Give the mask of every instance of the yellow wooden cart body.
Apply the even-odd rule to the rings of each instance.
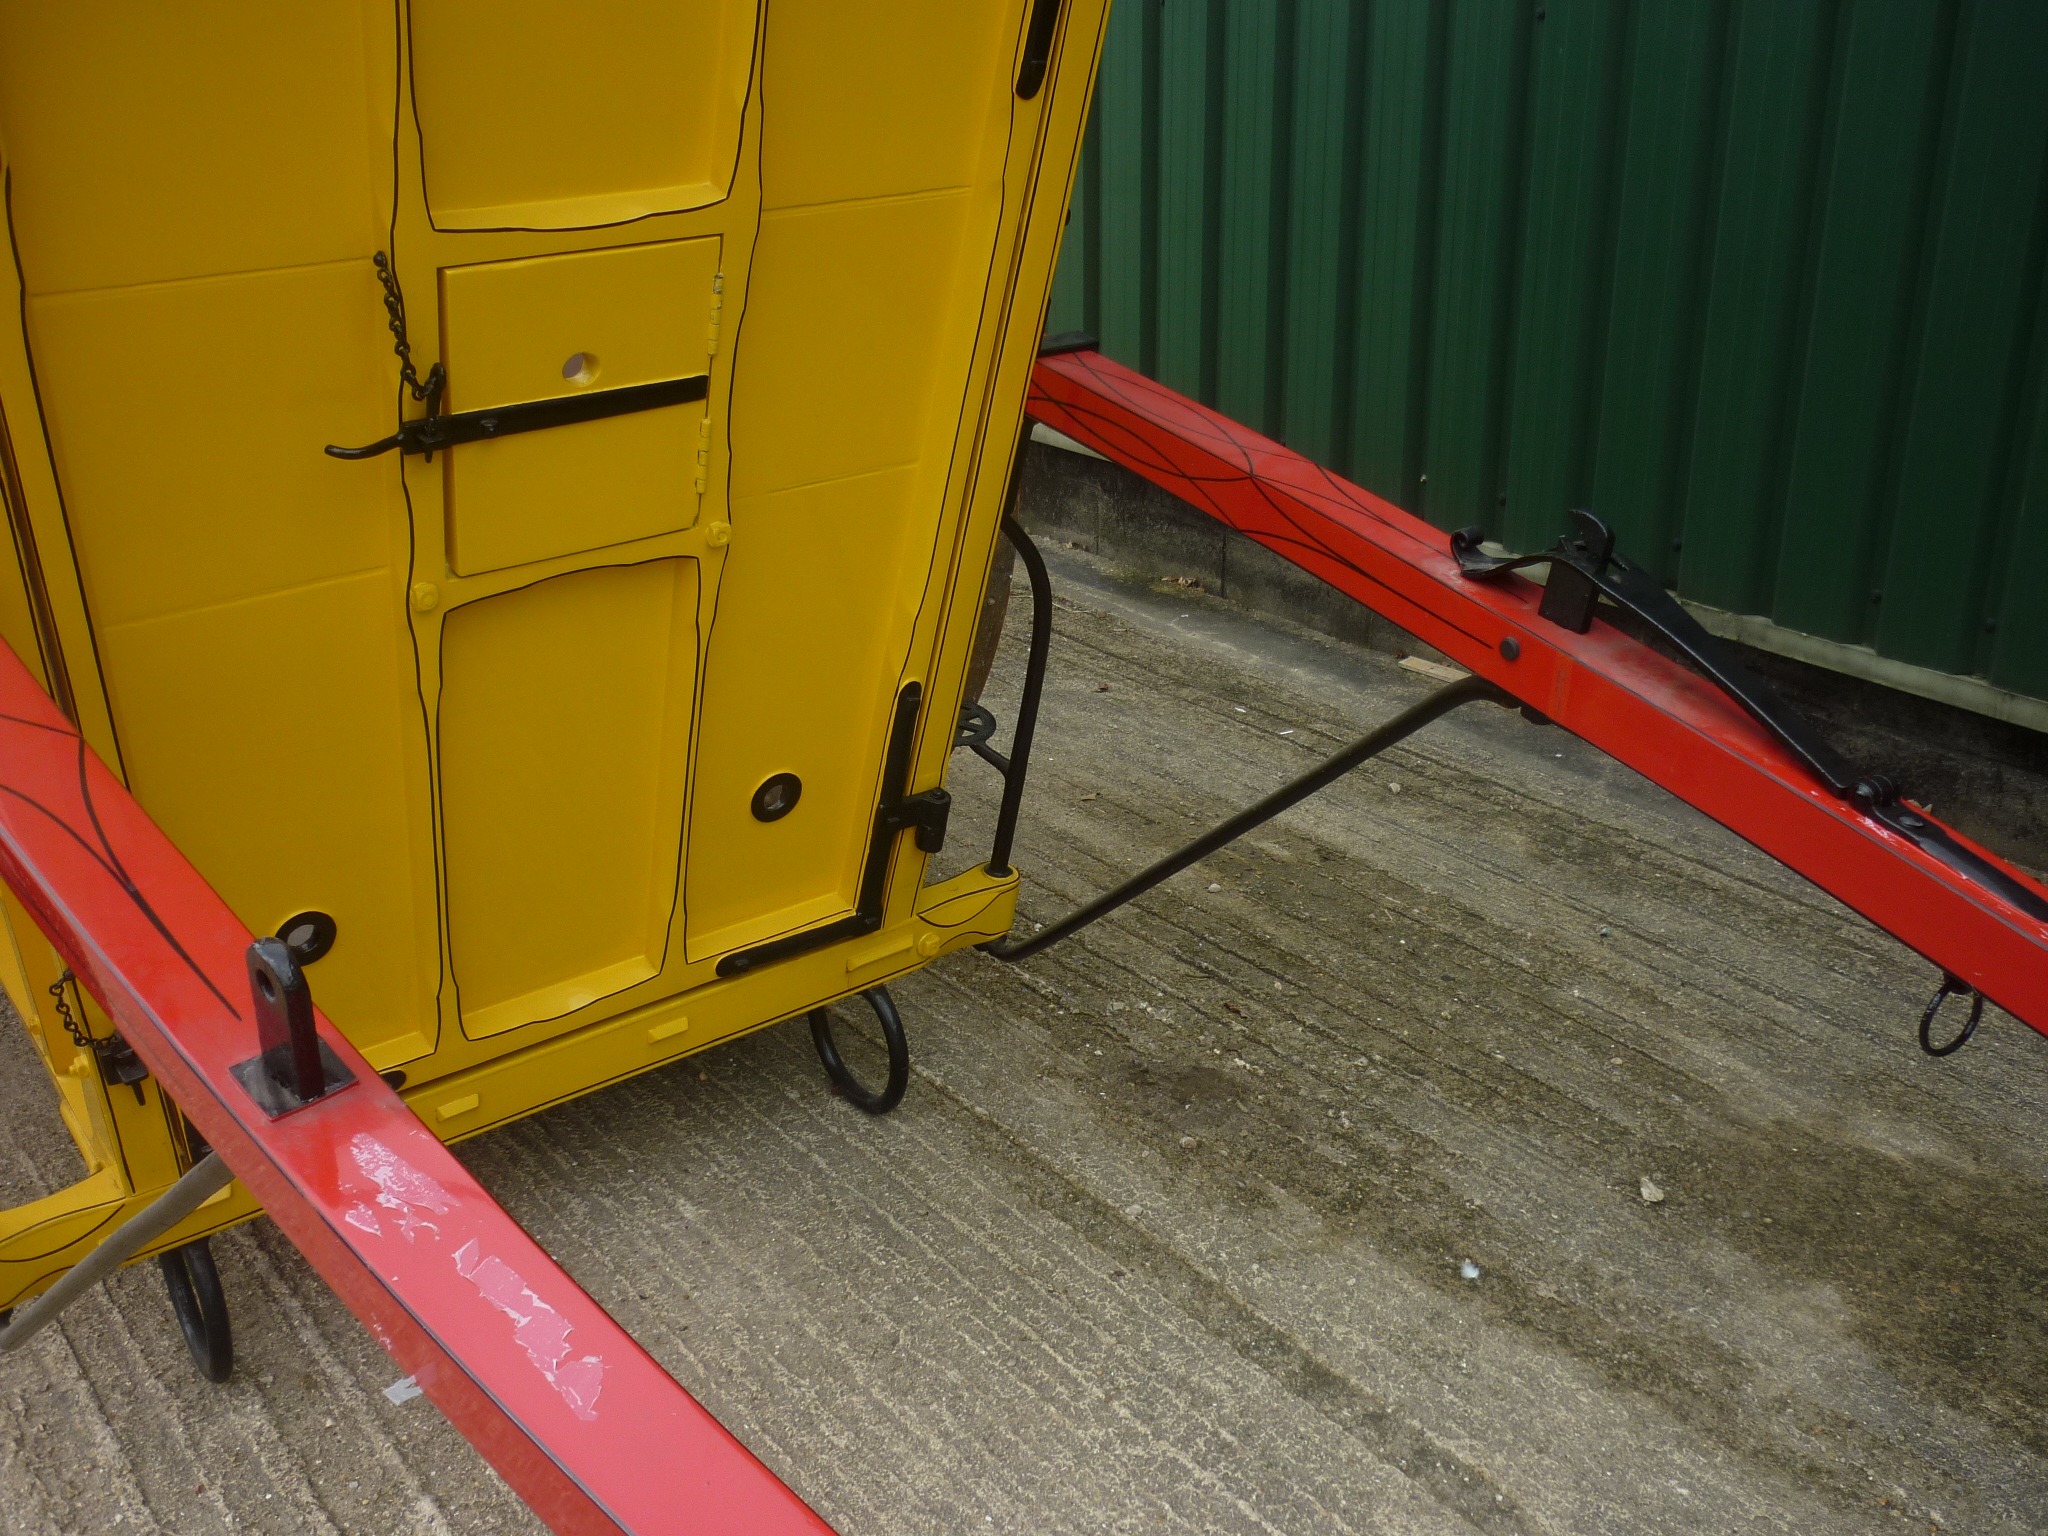
[[[721,958],[854,912],[899,691],[923,689],[908,787],[942,786],[1098,52],[1105,0],[1065,0],[1043,88],[1019,96],[1030,0],[605,0],[320,0],[70,5],[0,5],[0,138],[12,256],[0,354],[6,512],[17,560],[0,575],[0,631],[241,919],[260,934],[307,910],[331,914],[339,937],[307,973],[321,1007],[443,1138],[461,1138],[881,982],[1009,927],[1016,882],[977,869],[931,886],[912,837],[895,837],[878,929],[722,979]],[[10,896],[0,976],[54,1077],[88,1177],[0,1218],[0,1306],[38,1291],[187,1164],[181,1120],[150,1083],[109,1089],[51,1007],[59,960]],[[396,272],[415,375],[444,366],[447,414],[706,374],[703,400],[419,454],[338,460],[324,446],[371,444],[427,410],[402,383],[375,255]],[[256,1211],[236,1185],[155,1247],[188,1241]],[[751,799],[776,774],[801,781],[794,810],[762,821]],[[108,1024],[70,987],[69,1006],[102,1035]]]

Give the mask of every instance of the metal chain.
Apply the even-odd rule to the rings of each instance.
[[[410,392],[415,401],[429,402],[429,415],[435,414],[437,402],[445,384],[445,369],[435,362],[422,382],[411,356],[403,298],[394,269],[386,253],[379,251],[372,258],[383,288],[389,327],[394,337],[394,350],[401,363],[401,382]]]
[[[97,1052],[98,1042],[87,1036],[71,1011],[66,991],[67,986],[75,980],[74,974],[68,969],[47,989],[54,1002],[55,1010],[63,1026],[73,1042],[79,1049]]]
[[[122,1084],[132,1087],[138,1103],[145,1102],[141,1082],[149,1075],[146,1067],[128,1043],[116,1032],[106,1037],[88,1035],[71,1010],[65,988],[76,980],[74,974],[68,967],[48,989],[60,1021],[76,1047],[91,1054],[98,1065],[103,1083]]]

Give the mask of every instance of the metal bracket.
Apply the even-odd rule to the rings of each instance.
[[[1601,596],[1649,625],[1784,746],[1834,795],[1851,803],[1872,820],[1914,844],[1952,870],[2036,918],[2048,922],[2048,902],[1901,800],[1894,784],[1883,775],[1861,773],[1761,679],[1744,667],[1725,643],[1709,633],[1650,573],[1615,553],[1613,531],[1589,510],[1572,510],[1573,530],[1548,551],[1520,556],[1491,556],[1481,549],[1482,530],[1470,527],[1451,534],[1451,548],[1463,577],[1490,581],[1522,568],[1547,563],[1551,569],[1538,615],[1574,633],[1586,633]]]
[[[335,458],[353,460],[374,457],[398,448],[404,454],[428,454],[462,443],[486,440],[702,400],[708,396],[708,375],[699,375],[445,415],[431,415],[404,422],[394,435],[357,449],[328,444],[324,452]]]
[[[950,796],[945,789],[934,789],[905,797],[881,810],[879,826],[888,833],[915,828],[915,843],[920,852],[931,856],[943,850],[951,805]]]
[[[303,973],[284,940],[268,937],[255,940],[245,954],[258,1027],[259,1055],[233,1065],[230,1070],[268,1118],[276,1119],[354,1083],[354,1074],[316,1033],[310,991]]]
[[[146,1102],[140,1084],[150,1076],[149,1070],[129,1044],[117,1034],[93,1041],[94,1054],[107,1082],[130,1087],[135,1094],[138,1103]]]

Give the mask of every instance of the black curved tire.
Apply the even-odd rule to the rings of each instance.
[[[158,1256],[175,1316],[195,1364],[210,1381],[224,1384],[230,1377],[233,1361],[232,1338],[225,1296],[206,1238]]]
[[[900,1015],[885,988],[877,987],[861,993],[873,1009],[881,1025],[887,1046],[889,1070],[886,1086],[877,1094],[858,1081],[842,1059],[831,1031],[828,1010],[822,1008],[811,1011],[809,1020],[814,1043],[827,1073],[842,1097],[871,1116],[889,1112],[901,1101],[909,1080],[909,1053]]]

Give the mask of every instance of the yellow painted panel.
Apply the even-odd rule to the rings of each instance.
[[[1016,7],[931,0],[892,6],[884,23],[874,7],[837,0],[777,0],[769,9],[762,198],[768,208],[912,193],[966,185],[975,172],[991,115],[1005,128],[1012,94],[1009,62],[1018,19]]]
[[[23,1026],[37,1046],[39,1054],[47,1058],[39,1021],[39,1009],[29,981],[20,945],[20,937],[14,928],[14,913],[20,909],[13,900],[0,902],[0,983]]]
[[[100,639],[115,720],[137,798],[246,924],[258,934],[311,907],[337,920],[336,946],[307,972],[317,1002],[360,1049],[415,1031],[434,1037],[434,937],[426,850],[408,816],[404,734],[424,731],[392,577],[382,571],[102,631]]]
[[[376,156],[369,128],[362,8],[350,5],[218,0],[172,5],[150,0],[79,4],[9,0],[0,7],[0,126],[13,172],[13,206],[24,278],[30,293],[103,287],[367,256],[379,238],[371,197],[373,176],[388,185],[390,160]],[[222,411],[249,404],[253,377],[204,360],[187,356],[184,386]]]
[[[0,638],[14,651],[45,691],[51,691],[49,672],[28,583],[36,562],[24,553],[33,548],[32,525],[19,478],[13,435],[4,414],[0,414],[0,514],[4,514],[8,537],[0,547],[14,556],[12,564],[0,570]],[[40,447],[40,433],[32,424],[27,438],[31,447]]]
[[[734,529],[709,642],[688,854],[687,905],[690,958],[696,959],[852,910],[879,784],[880,761],[917,592],[923,588],[937,506],[916,507],[917,472],[906,468],[734,503]],[[750,800],[761,782],[780,772],[795,772],[804,785],[796,809],[772,823],[754,819]]]
[[[449,373],[448,410],[465,411],[704,374],[719,239],[708,238],[450,268],[442,274],[444,351]],[[693,403],[458,446],[445,456],[450,559],[458,574],[474,574],[688,527],[695,514],[695,458],[704,406]]]
[[[502,0],[412,0],[410,10],[415,102],[420,124],[428,203],[438,228],[566,229],[606,224],[704,205],[725,195],[734,171],[753,40],[754,0],[600,0],[599,4],[522,6],[509,16]]]
[[[687,746],[696,670],[696,562],[670,559],[573,572],[457,608],[443,626],[440,738],[451,952],[466,1034],[478,1037],[565,1014],[658,973],[675,904]]]
[[[10,998],[46,1063],[66,1061],[71,1047],[58,1022],[51,1015],[47,990],[61,972],[63,964],[33,918],[10,889],[0,888],[0,911],[4,914],[24,992],[17,998],[10,993],[14,982],[9,980]]]
[[[737,341],[731,426],[733,495],[737,497],[856,474],[916,459],[923,449],[942,359],[964,372],[965,358],[946,358],[943,343],[959,325],[961,243],[968,199],[956,194],[782,213],[764,217]],[[949,423],[957,418],[957,399],[944,414]]]
[[[89,606],[101,627],[291,588],[388,563],[397,515],[397,466],[393,459],[352,464],[324,456],[323,444],[368,442],[391,431],[393,367],[377,282],[367,260],[338,265],[29,301],[29,327],[45,415]]]

